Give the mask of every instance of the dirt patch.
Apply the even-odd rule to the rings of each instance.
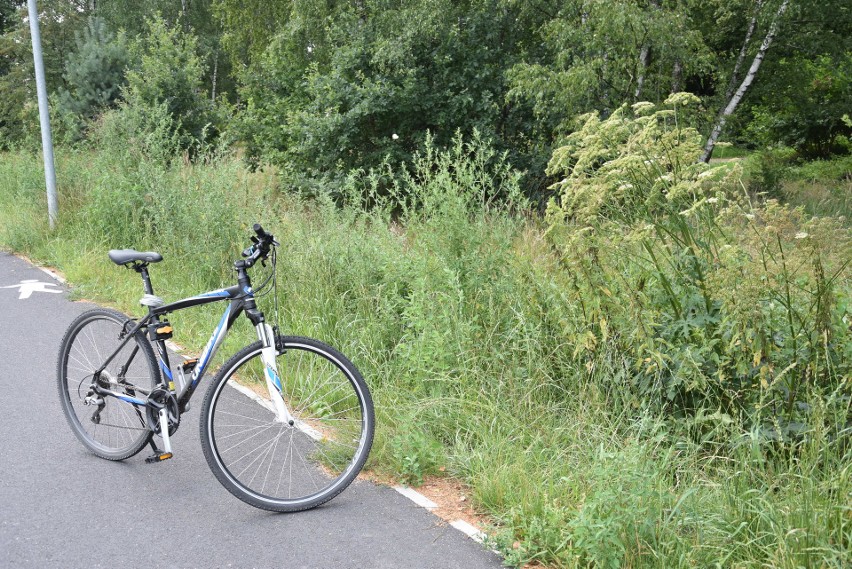
[[[470,488],[461,481],[446,477],[428,476],[420,487],[414,488],[439,506],[431,511],[448,523],[460,519],[467,522],[482,531],[489,525],[487,516],[477,511],[472,504]]]
[[[431,511],[445,522],[452,522],[458,520],[466,521],[484,533],[486,528],[490,525],[488,516],[477,511],[471,501],[471,489],[462,482],[456,479],[440,476],[427,476],[421,486],[411,488],[438,505]],[[399,481],[388,475],[372,471],[363,471],[358,476],[358,480],[366,480],[376,484],[394,487],[399,485]]]

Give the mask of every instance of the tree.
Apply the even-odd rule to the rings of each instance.
[[[689,14],[681,3],[652,0],[573,0],[565,3],[535,2],[539,12],[546,14],[537,31],[545,49],[511,68],[508,73],[511,86],[510,97],[533,102],[543,137],[568,129],[568,121],[579,114],[596,110],[606,114],[626,103],[647,100],[660,103],[681,82],[680,76],[707,72],[709,61],[701,35],[691,26]]]
[[[763,65],[760,81],[756,82],[743,102],[737,135],[739,139],[755,146],[770,146],[781,144],[794,148],[804,157],[826,157],[833,153],[849,152],[841,137],[852,135],[852,128],[842,122],[842,116],[849,111],[852,94],[852,11],[839,2],[818,2],[814,0],[798,0],[789,7],[785,31],[778,36]]]
[[[132,50],[136,54],[137,66],[127,72],[127,85],[125,96],[128,105],[138,110],[155,109],[162,105],[178,127],[183,146],[187,147],[214,134],[214,120],[212,103],[205,95],[203,87],[204,66],[197,50],[197,40],[191,32],[183,32],[179,27],[170,27],[160,16],[147,19],[148,33],[135,43]]]
[[[802,156],[810,158],[825,158],[833,154],[849,152],[848,141],[844,144],[842,137],[852,136],[852,128],[843,121],[843,115],[849,111],[852,98],[852,52],[847,52],[844,57],[825,54],[806,60],[795,58],[779,60],[773,67],[772,82],[756,94],[750,107],[750,118],[743,132],[745,137],[763,146],[784,145],[796,149]],[[769,86],[774,88],[770,93]]]
[[[33,140],[39,140],[38,111],[36,99],[31,37],[24,2],[7,1],[0,5],[0,24],[6,29],[0,29],[0,111],[0,149],[18,143],[29,137]],[[40,10],[39,20],[41,31],[46,83],[49,93],[64,85],[63,74],[64,55],[74,50],[75,35],[85,24],[84,12],[86,3],[81,0],[41,0],[38,5]]]
[[[366,0],[356,3],[295,2],[280,31],[261,55],[255,55],[242,94],[247,106],[246,132],[254,150],[306,173],[312,179],[343,179],[349,169],[377,167],[386,158],[393,162],[408,160],[430,131],[438,145],[449,145],[456,131],[471,132],[475,129],[504,148],[515,150],[514,161],[522,164],[528,145],[528,119],[523,105],[506,102],[505,66],[519,60],[519,46],[530,43],[522,36],[528,32],[517,24],[518,10],[497,0],[420,0],[401,4],[384,0]]]
[[[293,14],[325,14],[328,10],[328,6],[333,6],[338,3],[332,0],[325,2],[316,2],[312,8],[318,8],[319,12],[304,9],[307,3],[303,0],[295,0],[291,2],[281,2],[262,0],[215,0],[212,9],[224,31],[222,38],[222,47],[229,54],[235,69],[244,69],[250,67],[257,58],[266,50],[272,39],[286,24]]]
[[[125,79],[125,69],[129,62],[129,53],[127,43],[123,32],[116,35],[109,32],[103,20],[92,16],[83,32],[77,35],[77,49],[69,55],[66,61],[64,78],[67,86],[59,88],[59,104],[65,112],[75,117],[79,124],[85,124],[102,110],[115,104],[120,95],[120,91]]]
[[[778,31],[785,13],[791,0],[782,0],[778,6],[770,6],[774,10],[769,10],[767,0],[757,0],[754,9],[744,40],[729,81],[730,85],[726,93],[726,102],[720,111],[715,123],[705,144],[701,158],[702,162],[709,162],[717,141],[728,119],[736,110],[755,78]],[[736,90],[731,94],[731,88],[739,79],[739,71],[747,53],[751,47],[752,38],[759,19],[767,17],[767,12],[772,17],[765,35],[755,54],[748,71]]]

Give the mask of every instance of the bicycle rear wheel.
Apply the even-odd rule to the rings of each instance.
[[[372,400],[366,384],[357,369],[339,352],[319,341],[297,337],[278,337],[278,343],[285,349],[276,357],[284,401],[295,420],[294,425],[278,422],[267,395],[260,341],[248,346],[231,358],[216,375],[205,397],[200,418],[202,447],[210,468],[219,481],[236,497],[258,508],[275,511],[301,511],[319,506],[342,492],[359,473],[370,451],[374,429],[374,412]]]
[[[147,444],[152,434],[147,425],[144,409],[112,396],[89,398],[94,373],[120,344],[120,337],[129,319],[119,312],[107,309],[94,309],[81,314],[71,324],[62,341],[57,366],[57,378],[61,405],[72,430],[79,440],[97,456],[111,460],[123,460],[136,454]],[[100,385],[114,392],[137,399],[145,399],[158,381],[159,371],[152,347],[143,333],[138,331],[101,373]]]

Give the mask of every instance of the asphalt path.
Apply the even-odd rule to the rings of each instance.
[[[294,514],[274,514],[253,508],[234,498],[218,483],[209,470],[199,445],[197,410],[190,410],[173,440],[175,458],[158,464],[144,464],[148,449],[123,462],[106,461],[91,454],[74,437],[59,405],[56,384],[56,360],[61,338],[72,319],[93,305],[68,300],[66,288],[23,260],[0,251],[0,495],[0,568],[145,568],[168,567],[193,568],[501,568],[498,556],[388,487],[359,480],[332,501],[315,510]]]

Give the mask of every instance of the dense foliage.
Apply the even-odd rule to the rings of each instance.
[[[180,115],[182,132],[198,140],[206,127],[240,141],[254,164],[273,162],[293,172],[286,182],[300,188],[338,190],[351,168],[374,168],[387,159],[396,164],[409,161],[429,132],[438,145],[448,145],[455,132],[477,130],[525,174],[524,189],[529,197],[542,198],[551,179],[544,170],[552,149],[575,128],[573,117],[590,111],[607,115],[624,105],[644,101],[660,104],[673,92],[690,91],[702,100],[696,129],[706,137],[732,99],[742,98],[725,122],[723,137],[753,149],[786,144],[806,157],[849,153],[851,127],[841,119],[848,112],[852,15],[844,3],[807,0],[571,0],[567,2],[500,0],[369,0],[345,2],[335,0],[155,2],[41,0],[40,4],[49,90],[60,95],[67,124],[84,124],[98,108],[116,101],[118,88],[136,74],[156,89],[175,87],[174,99],[165,102],[173,116]],[[0,2],[0,81],[5,95],[0,110],[0,146],[7,147],[34,141],[33,83],[22,79],[31,73],[28,30],[20,0]],[[127,59],[122,48],[125,36],[130,45],[147,46],[150,56],[188,65],[188,81],[164,68],[146,68],[144,56]],[[164,98],[136,85],[135,93],[149,99]],[[218,100],[230,102],[213,116],[208,108]],[[169,58],[164,50],[177,50],[183,59]],[[770,37],[774,40],[764,54],[760,46]],[[124,63],[127,77],[115,76]]]
[[[77,37],[77,49],[66,60],[64,80],[67,85],[58,90],[58,114],[71,124],[63,122],[61,126],[71,130],[64,135],[76,141],[83,136],[83,131],[89,123],[108,108],[114,106],[119,99],[122,86],[125,82],[125,73],[130,60],[130,55],[124,34],[115,35],[107,31],[104,21],[96,17],[89,20],[88,25]]]
[[[593,362],[599,349],[615,349],[633,359],[634,383],[642,404],[681,418],[712,410],[764,431],[768,437],[789,437],[812,421],[809,402],[815,392],[843,408],[848,404],[848,378],[852,373],[850,355],[848,271],[852,237],[841,220],[812,218],[774,201],[755,209],[741,192],[741,168],[695,163],[701,148],[699,134],[687,125],[688,107],[697,103],[691,95],[677,94],[666,100],[673,108],[655,110],[648,104],[634,106],[632,117],[624,107],[603,121],[594,116],[586,117],[582,128],[567,138],[567,145],[555,151],[549,169],[566,177],[555,185],[561,195],[549,207],[550,239],[562,251],[563,263],[580,276],[570,287],[582,312],[578,328],[565,330],[581,354]],[[834,430],[844,430],[847,419],[842,411]]]

